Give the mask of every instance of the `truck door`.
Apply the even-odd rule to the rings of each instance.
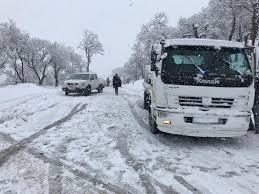
[[[254,105],[253,109],[254,117],[255,130],[258,134],[259,130],[259,45],[255,47],[255,58],[254,56],[255,60],[254,62],[255,70],[255,91],[256,89],[255,98]]]
[[[94,74],[94,82],[95,88],[96,90],[99,86],[97,75],[98,74]]]
[[[94,74],[90,74],[90,84],[92,89],[95,89],[95,83],[94,78]]]

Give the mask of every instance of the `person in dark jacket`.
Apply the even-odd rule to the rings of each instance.
[[[110,79],[111,78],[107,77],[106,82],[106,86],[109,87],[110,85]]]
[[[118,88],[122,86],[121,85],[122,83],[120,78],[116,72],[115,77],[114,75],[112,82],[113,80],[113,86],[115,90],[115,94],[118,95]]]

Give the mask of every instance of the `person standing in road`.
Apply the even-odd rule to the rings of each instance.
[[[114,75],[112,82],[113,80],[113,86],[115,90],[115,94],[118,95],[118,88],[122,86],[121,85],[122,83],[120,78],[116,72],[115,77]]]
[[[110,79],[111,78],[107,77],[106,82],[106,86],[109,87],[110,85]]]

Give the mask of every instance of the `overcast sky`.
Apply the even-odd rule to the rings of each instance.
[[[64,43],[69,46],[77,47],[82,37],[84,29],[88,29],[98,34],[105,50],[105,56],[94,57],[91,69],[101,74],[109,74],[113,68],[121,66],[126,62],[130,55],[132,44],[133,46],[137,33],[140,31],[141,25],[147,22],[158,12],[164,12],[168,15],[170,24],[175,26],[178,20],[181,16],[186,17],[198,12],[207,5],[209,0],[0,0],[0,22],[4,22],[12,18],[17,24],[17,26],[30,33],[32,36],[45,39],[52,41],[58,41]]]

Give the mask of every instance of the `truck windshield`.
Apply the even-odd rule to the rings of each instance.
[[[252,72],[249,61],[244,49],[236,48],[228,48],[224,47],[220,48],[208,47],[200,46],[202,47],[192,46],[177,46],[175,47],[169,47],[164,50],[168,55],[166,59],[163,60],[162,67],[162,78],[164,82],[168,83],[172,83],[177,82],[176,80],[181,78],[181,81],[186,81],[186,79],[190,80],[192,78],[215,79],[229,79],[239,79],[243,81],[246,78],[252,78]],[[212,83],[212,82],[207,81],[207,83]],[[218,81],[213,83],[219,83]]]
[[[70,77],[71,80],[89,80],[89,74],[72,74]]]

